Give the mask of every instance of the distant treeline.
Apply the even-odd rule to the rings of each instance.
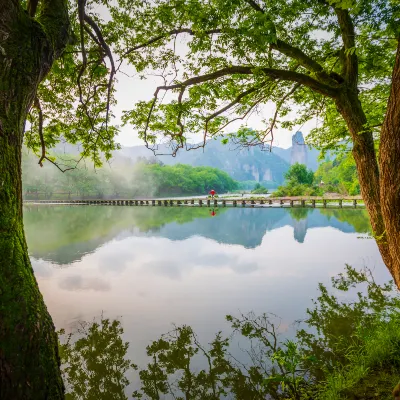
[[[151,197],[173,195],[196,195],[207,194],[212,188],[218,193],[224,193],[238,189],[238,183],[226,173],[216,168],[208,167],[195,167],[179,164],[172,166],[168,166],[149,160],[143,159],[135,164],[129,162],[110,166],[106,163],[103,167],[95,169],[91,166],[80,163],[77,168],[62,173],[54,166],[48,163],[41,169],[37,164],[37,158],[31,154],[23,154],[23,189],[24,197],[28,199],[87,198],[114,198]],[[68,165],[73,165],[73,161],[62,161]],[[63,159],[68,159],[68,156],[63,156]]]

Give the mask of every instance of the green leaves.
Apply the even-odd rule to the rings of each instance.
[[[138,368],[126,358],[128,344],[122,341],[123,328],[118,320],[101,319],[92,323],[81,322],[78,331],[75,335],[80,336],[76,341],[72,341],[72,335],[68,335],[60,345],[60,354],[63,365],[62,373],[67,389],[67,398],[73,400],[106,399],[128,400],[123,389],[130,383],[124,374],[129,370]],[[60,334],[63,340],[66,333],[63,330]]]
[[[397,17],[396,5],[383,0],[356,1],[352,0],[332,0],[326,3],[295,0],[289,3],[282,0],[260,4],[243,1],[227,2],[216,0],[205,3],[198,0],[161,0],[141,6],[139,11],[136,4],[128,6],[125,1],[119,1],[115,23],[122,32],[126,23],[124,13],[133,11],[138,18],[129,22],[129,31],[118,45],[121,56],[124,50],[138,48],[129,54],[129,62],[145,75],[160,74],[172,85],[181,83],[190,78],[202,76],[234,65],[251,66],[251,74],[236,74],[218,77],[206,83],[202,82],[186,88],[184,95],[178,102],[179,90],[164,99],[158,98],[153,110],[140,104],[127,113],[126,123],[132,124],[151,143],[172,139],[185,141],[188,135],[198,134],[208,139],[225,132],[231,120],[250,118],[253,111],[264,109],[269,101],[280,104],[274,127],[289,129],[316,116],[323,121],[313,130],[310,141],[322,149],[334,148],[340,141],[348,139],[348,129],[332,100],[325,98],[317,89],[303,86],[291,94],[292,85],[265,72],[267,68],[296,72],[339,88],[343,86],[346,59],[357,54],[359,62],[359,86],[360,96],[370,127],[376,127],[383,119],[396,42],[391,41],[390,26]],[[356,28],[356,45],[344,50],[336,10],[348,10]],[[238,143],[245,145],[255,138],[241,130],[235,137]],[[240,96],[253,86],[259,88],[247,96]],[[262,144],[269,140],[260,134]],[[296,117],[288,112],[296,109]]]

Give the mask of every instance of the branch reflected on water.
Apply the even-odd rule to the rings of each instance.
[[[319,284],[319,296],[313,303],[315,307],[307,310],[307,319],[301,322],[293,339],[289,340],[282,333],[281,320],[273,314],[256,315],[252,313],[226,317],[232,328],[232,334],[227,338],[219,331],[208,345],[203,344],[190,326],[174,326],[172,330],[147,346],[146,350],[149,361],[146,367],[140,369],[126,357],[129,344],[122,339],[123,329],[121,322],[102,317],[90,323],[80,322],[72,335],[60,332],[60,350],[63,366],[63,375],[67,391],[66,400],[140,399],[155,400],[166,399],[187,400],[252,399],[256,400],[267,399],[381,399],[391,398],[391,393],[400,376],[400,295],[395,290],[392,282],[382,285],[376,283],[370,270],[357,271],[347,265],[345,272],[332,280],[333,291]],[[135,373],[139,385],[131,390],[128,376]],[[240,345],[243,351],[243,357],[234,356],[232,351]]]

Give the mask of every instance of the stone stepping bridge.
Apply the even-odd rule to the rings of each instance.
[[[325,207],[333,207],[338,208],[364,206],[361,196],[333,197],[316,197],[284,197],[257,199],[220,198],[213,199],[207,198],[183,199],[97,199],[75,200],[24,200],[24,204],[53,204],[76,205],[107,205],[130,206],[180,206],[233,207]]]

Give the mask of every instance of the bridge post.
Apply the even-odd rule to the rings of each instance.
[[[226,200],[223,200],[222,203],[223,207],[226,207]]]
[[[294,200],[290,200],[290,206],[293,207],[294,205]]]
[[[162,201],[160,200],[158,200],[158,206],[162,206]]]
[[[233,200],[233,206],[236,207],[237,207],[237,201],[235,200]]]
[[[315,208],[316,206],[316,202],[314,198],[312,201],[312,207]]]
[[[171,205],[169,206],[173,206],[174,204],[173,200],[170,200],[169,204]]]
[[[304,207],[305,207],[305,201],[303,198],[301,201],[301,206]]]
[[[218,201],[216,200],[214,200],[214,207],[217,207],[218,205]]]
[[[243,208],[244,207],[246,206],[246,201],[244,200],[243,199],[241,203]]]
[[[168,206],[168,201],[166,200],[164,200],[164,206]]]
[[[185,199],[184,202],[185,206],[186,205],[188,204],[188,200]]]
[[[182,204],[181,201],[182,200],[177,200],[177,204],[178,206]]]
[[[152,200],[152,206],[155,206],[155,200]]]
[[[192,199],[191,202],[192,205],[196,204],[195,203],[194,199]]]
[[[273,205],[271,204],[273,203],[271,199],[269,199],[268,202],[269,205]]]
[[[343,206],[343,201],[341,198],[339,201],[339,207],[342,208]]]
[[[323,201],[323,207],[326,208],[327,206],[327,201],[325,198]]]
[[[207,204],[208,208],[210,205],[210,201],[211,200],[207,199]]]
[[[281,208],[284,204],[284,202],[281,198],[280,203]]]
[[[260,204],[263,205],[265,203],[264,200],[260,200]]]
[[[203,203],[201,199],[199,199],[199,206],[202,207]]]
[[[251,207],[254,207],[255,203],[255,201],[253,200],[251,200]]]
[[[358,207],[357,206],[357,201],[355,198],[353,201],[354,208]]]

